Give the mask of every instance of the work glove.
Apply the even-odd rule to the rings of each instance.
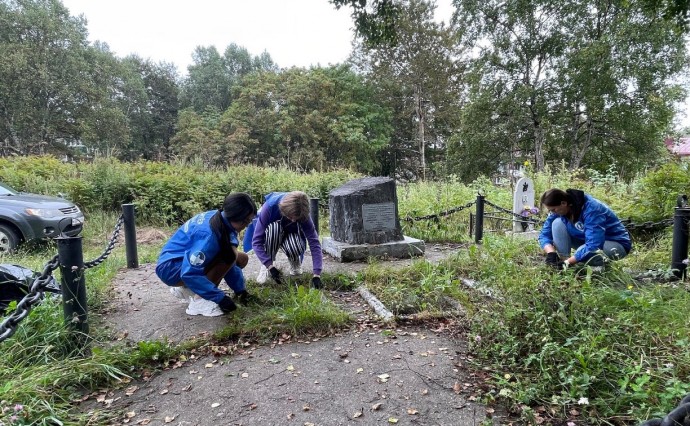
[[[320,277],[316,276],[314,276],[311,281],[311,284],[312,288],[319,290],[323,289],[323,285]]]
[[[252,303],[256,301],[256,297],[251,294],[246,290],[244,290],[235,294],[236,298],[241,305],[246,306],[250,303]]]
[[[271,276],[275,282],[279,284],[283,284],[283,276],[281,272],[275,267],[271,267],[269,270]]]
[[[229,296],[224,296],[224,297],[218,304],[220,308],[224,313],[228,313],[237,309],[237,306]]]
[[[546,254],[545,260],[545,264],[555,269],[562,269],[562,262],[557,252],[551,252]]]

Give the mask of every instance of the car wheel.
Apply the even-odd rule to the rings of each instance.
[[[11,228],[6,225],[0,224],[0,254],[5,253],[10,253],[14,251],[17,247],[19,243],[19,237],[16,232]]]

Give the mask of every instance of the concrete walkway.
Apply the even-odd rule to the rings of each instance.
[[[441,327],[430,329],[421,326],[383,325],[355,292],[339,293],[325,291],[325,295],[348,309],[358,319],[352,328],[337,335],[300,340],[287,336],[265,345],[242,342],[229,342],[223,346],[210,347],[142,380],[125,383],[121,389],[104,391],[88,398],[81,406],[84,412],[120,410],[116,424],[183,425],[391,425],[480,425],[494,410],[476,404],[474,394],[482,380],[465,370],[467,355],[463,336],[449,333]],[[159,282],[154,273],[154,265],[142,265],[139,269],[121,271],[114,283],[116,297],[102,320],[112,329],[114,338],[121,341],[164,340],[179,342],[190,338],[207,336],[227,323],[227,318],[188,317],[184,311],[186,306],[170,295],[166,286]],[[324,270],[331,272],[355,272],[364,268],[367,264],[340,264],[327,257]],[[432,246],[427,249],[427,260],[436,261],[454,252],[458,246]],[[258,263],[253,257],[244,274],[253,278],[258,271]],[[386,262],[386,266],[396,267],[409,264],[410,260]],[[310,268],[310,259],[306,258],[305,271]]]

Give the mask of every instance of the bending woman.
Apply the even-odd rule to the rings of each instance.
[[[246,302],[249,297],[245,287],[245,280],[241,269],[247,265],[249,256],[236,250],[239,245],[238,233],[248,225],[256,215],[257,209],[254,200],[247,193],[231,193],[225,198],[222,209],[200,213],[185,222],[165,244],[159,257],[155,273],[167,285],[174,296],[189,303],[186,313],[190,315],[218,316],[236,309],[235,302],[217,287],[223,278],[241,302]]]
[[[279,249],[283,250],[290,263],[290,275],[298,275],[302,274],[302,264],[305,251],[308,244],[311,253],[313,266],[312,288],[320,289],[322,285],[320,276],[322,269],[323,258],[318,233],[310,216],[309,200],[307,195],[299,190],[290,192],[274,192],[265,196],[265,202],[259,210],[258,216],[247,229],[244,239],[244,252],[254,251],[262,266],[257,279],[258,283],[265,283],[269,275],[278,283],[282,283],[282,273],[274,264]]]
[[[559,189],[549,189],[542,196],[540,202],[550,213],[544,224],[539,237],[539,244],[546,254],[546,264],[558,269],[562,269],[580,262],[593,266],[602,266],[605,260],[602,254],[611,260],[617,260],[626,256],[632,248],[630,235],[618,217],[607,205],[582,191],[574,189],[563,191]]]

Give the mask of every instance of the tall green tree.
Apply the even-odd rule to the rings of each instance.
[[[454,167],[469,177],[482,171],[468,169],[467,163],[499,164],[520,158],[531,159],[539,171],[548,163],[566,161],[570,168],[608,164],[615,161],[633,171],[653,158],[673,115],[673,104],[681,99],[682,91],[673,82],[680,74],[687,60],[683,40],[673,23],[648,13],[639,1],[589,1],[521,0],[510,2],[475,0],[457,0],[455,20],[464,29],[462,45],[475,48],[471,96],[464,113],[463,127],[454,140]]]
[[[463,70],[462,53],[457,47],[454,30],[434,20],[435,4],[421,0],[411,0],[398,3],[401,13],[396,23],[396,45],[372,45],[364,41],[360,41],[352,60],[378,90],[379,100],[394,111],[394,125],[395,131],[390,148],[382,162],[389,165],[386,174],[396,174],[414,179],[425,178],[429,172],[436,174],[444,174],[446,148],[448,139],[457,127],[463,98]]]
[[[181,92],[181,108],[193,108],[196,112],[201,113],[209,108],[213,108],[222,113],[230,106],[233,98],[233,88],[240,83],[243,77],[255,71],[274,71],[278,68],[266,51],[254,58],[245,48],[232,43],[226,49],[222,56],[214,46],[206,47],[197,47],[193,54],[193,64],[188,67],[188,76],[183,84]]]
[[[159,159],[167,157],[170,140],[175,131],[178,111],[178,78],[175,65],[167,63],[154,63],[149,60],[144,60],[136,56],[128,56],[123,62],[124,74],[130,77],[123,88],[123,111],[127,117],[130,131],[129,143],[124,147],[120,157],[124,159]]]
[[[217,123],[198,114],[188,115],[188,110],[180,117],[179,132],[173,140],[176,152],[202,158],[215,164],[246,163],[261,165],[281,165],[301,170],[347,167],[358,171],[373,172],[378,168],[377,153],[387,145],[391,129],[389,111],[372,101],[373,95],[371,88],[358,76],[346,66],[335,66],[327,68],[313,68],[308,70],[296,68],[280,72],[262,72],[247,75],[237,90],[235,100]],[[214,141],[212,148],[202,141],[203,137]]]
[[[89,107],[85,94],[94,92],[87,59],[90,53],[84,19],[70,16],[67,9],[57,0],[7,0],[0,3],[0,106],[0,140],[5,154],[46,153],[60,138],[71,137],[77,132],[78,119]]]

